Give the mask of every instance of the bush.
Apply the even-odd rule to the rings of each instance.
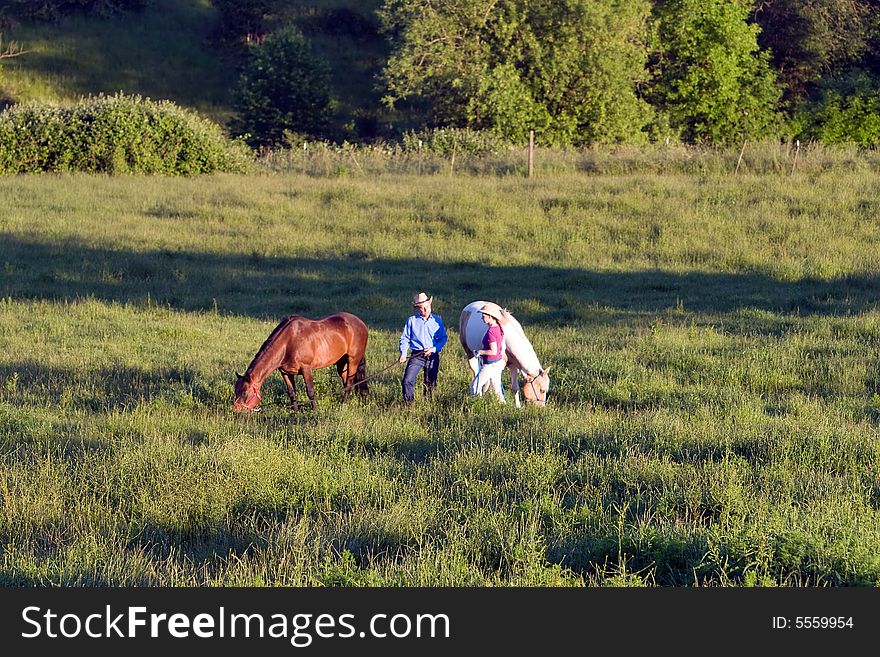
[[[826,144],[842,144],[853,143],[865,147],[880,145],[880,82],[864,72],[855,72],[843,78],[828,83],[818,91],[816,100],[803,103],[792,120],[792,132],[801,139],[807,140],[814,139]]]
[[[218,125],[168,101],[153,101],[136,96],[117,95],[91,97],[73,105],[59,105],[35,102],[12,106],[0,115],[0,173],[7,174],[68,171],[184,175],[221,171],[244,171],[251,160],[251,153],[243,144],[228,139]]]
[[[327,135],[331,106],[329,86],[329,66],[312,53],[303,35],[292,26],[270,34],[261,45],[251,45],[251,55],[239,81],[235,103],[238,115],[232,123],[232,129],[243,136],[254,146],[274,146],[284,143],[284,132],[293,132],[320,138]]]

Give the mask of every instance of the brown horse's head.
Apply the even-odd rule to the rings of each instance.
[[[526,402],[532,404],[539,406],[545,406],[550,386],[549,374],[548,376],[549,368],[539,370],[537,374],[527,374],[525,378],[525,383],[523,391]]]
[[[232,410],[240,412],[244,411],[255,412],[260,412],[258,406],[262,398],[259,387],[253,383],[249,375],[241,375],[236,372],[236,382],[234,388],[234,392],[235,396]]]

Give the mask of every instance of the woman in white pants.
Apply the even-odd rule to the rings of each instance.
[[[502,403],[506,403],[501,385],[501,378],[506,363],[504,358],[503,343],[503,330],[499,323],[501,318],[500,309],[494,304],[487,303],[480,310],[482,321],[488,325],[488,329],[483,339],[482,349],[477,350],[474,354],[480,358],[480,370],[473,382],[471,392],[473,396],[481,395],[491,386],[497,397]]]

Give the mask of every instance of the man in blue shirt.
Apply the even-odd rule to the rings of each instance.
[[[406,404],[414,401],[414,387],[419,372],[424,369],[423,388],[425,397],[430,398],[436,384],[440,362],[439,355],[447,341],[447,334],[442,319],[431,311],[432,297],[428,297],[423,291],[413,297],[412,306],[417,310],[408,319],[401,335],[399,345],[400,355],[399,362],[407,362],[407,352],[411,350],[413,354],[409,357],[402,382],[403,397]]]

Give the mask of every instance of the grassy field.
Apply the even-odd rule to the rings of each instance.
[[[451,176],[311,177],[287,174],[176,179],[51,176],[0,178],[0,267],[0,583],[7,585],[466,585],[807,586],[880,584],[880,277],[880,178],[856,171],[793,176],[567,175],[540,178]],[[230,412],[235,369],[242,372],[283,313],[319,316],[338,309],[356,313],[369,324],[368,371],[391,364],[412,293],[426,289],[451,330],[436,399],[405,409],[400,403],[399,368],[372,381],[368,398],[342,404],[339,381],[328,368],[316,376],[319,409],[290,416],[280,376],[266,382],[263,414],[243,418]],[[459,309],[478,297],[496,300],[518,316],[553,378],[549,405],[522,409],[467,397],[468,372],[455,332]]]

